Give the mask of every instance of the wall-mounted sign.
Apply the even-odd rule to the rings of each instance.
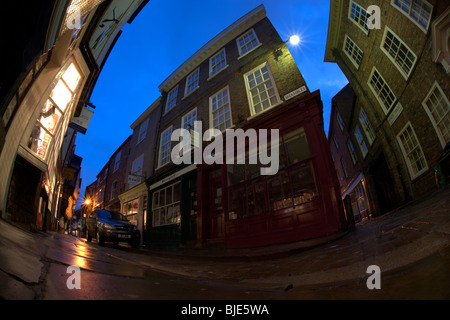
[[[79,116],[80,117],[74,117],[72,121],[69,126],[73,128],[75,130],[83,134],[85,134],[91,118],[94,111],[91,110],[85,107],[83,107]]]
[[[402,111],[403,109],[402,105],[398,102],[395,107],[392,111],[391,113],[388,117],[388,121],[391,126],[396,120]]]
[[[286,101],[302,93],[307,91],[306,86],[303,86],[289,93],[284,96],[284,100]]]

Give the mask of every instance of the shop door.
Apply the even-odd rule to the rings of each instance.
[[[396,195],[396,191],[394,187],[394,183],[391,177],[390,171],[384,156],[382,153],[371,168],[371,172],[374,182],[376,191],[378,196],[378,200],[380,209],[379,216],[392,210],[396,207],[397,202]]]
[[[221,177],[221,172],[219,167],[218,169],[211,171],[209,175],[209,239],[218,239],[223,238],[224,234],[224,219],[222,199],[223,199],[223,191]]]

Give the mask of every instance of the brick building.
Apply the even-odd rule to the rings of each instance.
[[[449,7],[447,1],[419,0],[410,1],[354,0],[337,0],[331,2],[325,62],[336,62],[347,78],[356,95],[356,99],[349,124],[348,131],[357,153],[361,170],[365,178],[372,214],[376,216],[393,209],[406,202],[423,196],[436,188],[435,168],[442,164],[439,159],[450,138],[450,107],[448,95],[450,91],[448,46],[443,45],[442,40],[448,32]],[[370,4],[380,7],[380,29],[370,29],[367,23],[369,16],[367,9]]]
[[[266,16],[264,6],[259,6],[224,30],[189,58],[160,85],[162,110],[157,145],[154,175],[147,182],[149,190],[147,228],[150,243],[195,244],[202,245],[218,244],[230,247],[248,247],[318,237],[336,232],[346,227],[339,190],[323,128],[322,105],[319,92],[310,93],[284,41],[280,37]],[[215,129],[222,134],[227,129],[275,129],[280,131],[279,142],[282,148],[281,169],[275,175],[265,176],[259,174],[260,166],[244,164],[221,164],[219,159],[225,160],[225,153],[211,153],[208,158],[212,164],[191,162],[175,165],[171,159],[171,153],[175,144],[171,142],[171,135],[176,129],[183,128],[192,132],[192,126],[196,120],[202,123],[202,132],[187,142],[204,151],[210,146],[203,133],[208,129]]]
[[[351,137],[350,130],[356,96],[350,84],[347,84],[342,90],[333,97],[331,101],[330,124],[328,134],[328,141],[332,157],[338,178],[342,197],[347,215],[353,215],[355,222],[360,222],[370,217],[370,210],[366,187],[365,178],[360,166],[358,154],[355,147],[355,143]]]
[[[128,160],[130,152],[130,143],[132,136],[131,134],[115,151],[110,158],[108,170],[106,178],[104,193],[104,209],[116,211],[121,211],[121,207],[119,197],[120,194],[125,191],[128,175]]]
[[[118,196],[121,206],[121,212],[132,222],[136,224],[141,233],[141,242],[145,241],[143,236],[147,229],[147,204],[148,190],[145,181],[153,175],[155,165],[156,143],[157,132],[159,128],[159,122],[161,115],[161,109],[160,97],[154,102],[132,123],[130,127],[133,131],[129,144],[130,151],[126,167],[125,184],[125,189]]]

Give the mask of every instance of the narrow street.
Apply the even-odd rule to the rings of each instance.
[[[145,247],[133,248],[128,244],[98,246],[95,239],[88,243],[85,239],[57,232],[31,233],[0,220],[0,298],[10,300],[175,300],[228,301],[309,300],[355,300],[450,299],[450,217],[448,213],[448,197],[450,189],[446,188],[419,202],[413,203],[393,213],[357,226],[355,230],[302,250],[300,243],[241,251],[200,250],[176,249],[163,251]],[[365,270],[372,265],[377,265],[381,268],[380,289],[369,289],[367,283],[370,274]],[[69,288],[69,278],[74,274],[70,266],[79,267],[79,288]]]

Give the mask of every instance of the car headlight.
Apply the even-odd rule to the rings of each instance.
[[[115,229],[115,227],[113,225],[105,223],[101,223],[100,226],[105,229]]]

